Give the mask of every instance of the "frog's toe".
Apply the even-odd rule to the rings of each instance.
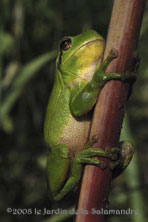
[[[110,147],[112,148],[107,147],[105,150],[108,156],[108,158],[114,161],[118,160],[119,159],[121,155],[121,151],[119,147]]]
[[[84,149],[86,149],[93,146],[96,142],[97,144],[98,138],[98,137],[99,136],[95,135],[91,137],[89,141],[85,144]]]

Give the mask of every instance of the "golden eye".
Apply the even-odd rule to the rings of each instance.
[[[69,49],[70,47],[71,49],[72,43],[72,42],[70,38],[63,40],[60,44],[60,48],[61,50],[65,50],[65,51]]]

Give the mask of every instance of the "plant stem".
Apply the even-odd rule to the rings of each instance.
[[[112,15],[108,34],[107,43],[105,51],[105,58],[113,47],[118,50],[118,58],[113,61],[109,66],[106,73],[123,73],[130,70],[133,65],[133,61],[134,53],[137,47],[138,40],[142,18],[145,4],[145,0],[114,0]],[[118,146],[118,142],[120,134],[124,113],[125,105],[128,93],[129,87],[129,83],[124,83],[120,81],[109,81],[102,90],[95,108],[91,131],[90,138],[94,135],[98,135],[98,141],[96,146],[103,149],[107,146],[112,147]],[[105,209],[106,201],[108,196],[110,183],[112,176],[111,172],[109,167],[104,171],[94,166],[86,166],[85,169],[81,187],[80,197],[78,205],[78,211],[87,210],[89,214],[78,214],[76,218],[76,222],[104,222],[104,214],[92,214],[92,209],[94,208],[98,210]],[[109,164],[109,160],[104,160],[108,164]]]

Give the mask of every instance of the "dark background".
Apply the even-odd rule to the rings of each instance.
[[[74,0],[0,0],[0,6],[1,10],[0,17],[0,148],[1,152],[0,159],[0,216],[2,222],[32,221],[50,221],[49,216],[35,215],[34,210],[46,208],[48,209],[71,206],[73,200],[62,202],[62,205],[53,205],[52,207],[47,195],[46,176],[45,168],[46,164],[47,148],[44,143],[43,136],[43,126],[46,107],[54,79],[55,55],[59,40],[66,35],[75,35],[90,28],[97,30],[105,39],[106,37],[113,1],[109,0],[104,1]],[[110,201],[110,207],[116,209],[132,209],[139,210],[139,216],[127,215],[108,216],[106,220],[108,222],[124,221],[135,222],[146,222],[146,200],[148,198],[147,154],[147,150],[148,139],[147,135],[148,127],[148,59],[148,25],[147,27],[148,14],[145,13],[140,36],[138,53],[141,59],[140,67],[137,75],[138,77],[134,87],[132,95],[127,105],[128,111],[128,121],[129,125],[126,129],[125,135],[134,141],[136,148],[135,158],[130,166],[124,174],[114,181],[111,188]],[[33,214],[29,215],[24,211],[25,216],[14,209],[32,209]],[[7,213],[7,208],[14,208],[11,213]]]

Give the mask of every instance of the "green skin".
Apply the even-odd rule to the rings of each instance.
[[[121,149],[115,148],[109,150],[105,150],[92,147],[95,142],[95,138],[88,142],[89,131],[90,131],[91,116],[89,111],[93,108],[96,102],[97,96],[101,89],[108,80],[124,80],[121,74],[114,73],[110,74],[105,74],[105,71],[109,63],[117,56],[115,51],[112,50],[111,52],[103,63],[102,62],[104,47],[104,40],[98,33],[92,30],[90,30],[74,37],[67,36],[61,41],[56,64],[56,73],[54,86],[48,104],[44,128],[44,135],[46,143],[50,146],[51,150],[49,151],[47,163],[48,179],[50,197],[54,200],[60,200],[72,190],[78,183],[82,175],[84,164],[88,164],[95,165],[103,169],[106,167],[104,162],[91,157],[100,157],[109,158],[111,161],[111,167],[123,171],[129,163],[133,154],[133,146],[128,142],[122,143]],[[121,158],[116,159],[117,156]],[[116,173],[118,176],[119,172]]]

